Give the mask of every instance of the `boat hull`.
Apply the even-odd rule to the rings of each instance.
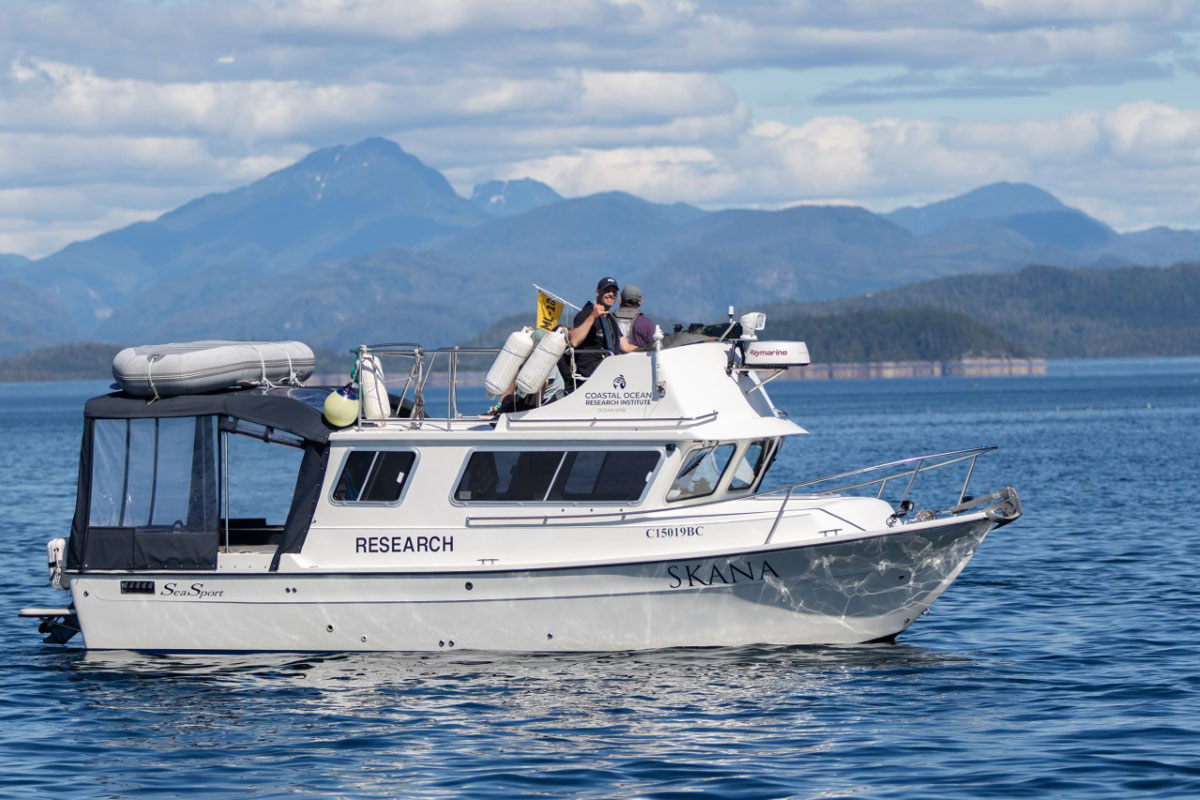
[[[391,574],[268,573],[88,574],[72,577],[71,587],[85,643],[89,648],[153,651],[433,651],[453,649],[513,651],[616,651],[691,646],[860,643],[892,638],[912,624],[956,578],[994,523],[981,515],[808,544],[757,549],[714,557],[555,569]]]

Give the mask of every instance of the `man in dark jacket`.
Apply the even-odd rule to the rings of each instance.
[[[580,376],[589,377],[604,357],[633,351],[638,348],[623,337],[610,310],[617,300],[619,289],[616,279],[604,276],[597,284],[595,302],[588,302],[576,316],[569,334],[569,344],[580,351],[575,354],[575,367]]]

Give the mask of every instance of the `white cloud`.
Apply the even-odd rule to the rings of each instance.
[[[1124,164],[1157,167],[1200,164],[1200,111],[1177,109],[1164,104],[1147,101],[1123,106],[1100,117],[1100,125],[1107,136],[1110,149]]]
[[[370,132],[397,126],[410,127],[445,121],[463,121],[504,114],[525,118],[533,116],[612,124],[738,113],[740,101],[735,92],[709,75],[641,72],[611,73],[562,69],[532,78],[424,76],[403,83],[319,84],[297,81],[219,81],[158,83],[144,80],[104,78],[89,68],[25,58],[11,63],[9,90],[0,95],[0,119],[7,119],[9,130],[66,130],[104,134],[127,132],[198,135],[233,140],[282,139],[323,133]]]
[[[1154,104],[1129,104],[1105,113],[1074,114],[1045,121],[986,122],[884,119],[866,122],[847,117],[823,117],[796,126],[775,122],[755,125],[730,146],[589,149],[514,163],[503,177],[533,176],[565,193],[577,195],[622,188],[662,202],[687,201],[714,207],[733,205],[783,205],[818,202],[855,202],[881,211],[890,210],[889,198],[915,197],[928,202],[995,181],[1025,179],[1059,194],[1064,200],[1096,205],[1096,197],[1138,195],[1137,176],[1144,175],[1156,196],[1166,199],[1181,212],[1176,221],[1200,221],[1200,203],[1192,198],[1191,187],[1200,173],[1200,114]],[[1115,215],[1109,203],[1107,220],[1122,227],[1143,227],[1160,222],[1145,208]],[[1147,151],[1171,154],[1167,157],[1147,157]]]
[[[760,206],[839,200],[885,209],[904,201],[936,199],[995,180],[1029,180],[1124,225],[1200,221],[1192,190],[1200,165],[1194,44],[1200,34],[1200,0],[862,0],[734,3],[715,0],[298,0],[171,2],[47,0],[6,5],[0,39],[0,193],[0,248],[34,252],[112,227],[114,220],[150,217],[203,192],[232,188],[287,165],[315,147],[385,134],[447,174],[462,190],[485,178],[534,176],[569,194],[621,188],[658,200]],[[789,113],[756,110],[751,76],[734,89],[719,77],[732,66],[784,75]],[[939,96],[977,92],[975,109],[995,91],[996,109],[970,116]],[[824,85],[805,84],[811,67],[845,76]],[[837,116],[818,101],[841,98]],[[1035,112],[1031,93],[1049,98]],[[19,195],[30,203],[24,213],[12,202]]]

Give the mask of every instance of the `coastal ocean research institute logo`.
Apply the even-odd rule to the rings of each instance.
[[[595,391],[584,391],[585,405],[601,412],[620,412],[629,410],[633,408],[650,406],[652,402],[651,392],[638,389],[638,381],[634,380],[631,387],[624,374],[620,374],[613,379],[611,392],[607,390]]]

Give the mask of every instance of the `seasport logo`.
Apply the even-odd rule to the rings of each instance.
[[[224,590],[219,590],[207,589],[203,583],[194,583],[186,587],[181,586],[176,582],[166,582],[159,593],[162,596],[167,596],[179,598],[197,598],[218,597],[223,596]]]
[[[614,390],[622,390],[626,388],[626,378],[622,375],[618,375],[613,382],[613,386]]]

